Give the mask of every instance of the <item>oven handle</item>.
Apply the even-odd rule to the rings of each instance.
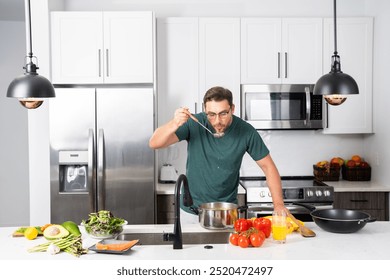
[[[274,209],[273,205],[269,205],[254,206],[248,205],[247,213],[248,212],[272,212]],[[289,204],[285,204],[285,206],[291,213],[291,211],[294,212],[294,210],[305,210],[305,212],[310,213],[310,211],[306,208],[302,206],[298,205]]]

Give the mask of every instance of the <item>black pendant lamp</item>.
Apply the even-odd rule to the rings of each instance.
[[[347,99],[346,95],[354,94],[358,94],[359,92],[358,86],[355,80],[350,76],[346,74],[341,71],[340,60],[337,50],[337,34],[336,11],[336,0],[334,0],[334,53],[332,57],[332,62],[331,69],[330,73],[324,75],[319,79],[315,85],[314,90],[314,95],[323,95],[328,104],[336,106],[341,104]]]
[[[26,29],[28,45],[27,55],[25,59],[27,60],[25,67],[23,67],[25,71],[24,75],[18,77],[13,80],[9,86],[7,92],[7,97],[11,97],[18,98],[20,103],[27,109],[35,109],[42,105],[44,98],[48,98],[55,97],[55,93],[54,88],[50,81],[44,77],[39,75],[36,70],[40,68],[33,62],[33,58],[38,59],[33,55],[32,48],[31,13],[30,0],[25,0]]]

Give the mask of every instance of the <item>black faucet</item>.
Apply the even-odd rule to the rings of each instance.
[[[182,249],[183,246],[182,235],[180,217],[180,190],[182,185],[184,189],[183,198],[183,205],[188,206],[192,206],[193,202],[189,189],[187,177],[182,173],[178,178],[175,185],[175,191],[174,195],[175,200],[174,205],[175,210],[174,233],[164,233],[163,238],[164,241],[173,241],[173,249]]]

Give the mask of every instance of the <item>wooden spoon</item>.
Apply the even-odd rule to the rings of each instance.
[[[288,211],[288,216],[291,218],[294,223],[298,225],[300,232],[303,237],[315,237],[316,235],[316,233],[310,229],[303,225],[289,212]]]

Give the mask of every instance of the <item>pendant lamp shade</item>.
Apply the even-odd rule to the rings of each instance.
[[[359,92],[358,86],[356,82],[350,75],[346,74],[341,71],[341,67],[340,58],[337,51],[337,34],[336,11],[336,0],[334,0],[334,47],[335,45],[334,55],[332,56],[332,60],[331,71],[320,78],[315,85],[313,95],[324,95],[325,100],[331,105],[339,105],[343,103],[346,99],[346,95],[358,94]]]
[[[25,107],[29,109],[35,109],[39,107],[43,102],[43,98],[48,98],[55,97],[55,91],[53,86],[49,80],[42,76],[38,75],[36,70],[39,69],[33,62],[32,44],[31,27],[31,17],[30,0],[25,0],[26,16],[26,23],[28,43],[29,48],[27,58],[29,60],[24,68],[25,70],[24,75],[18,77],[13,80],[9,86],[7,92],[7,97],[18,98],[21,104]]]

